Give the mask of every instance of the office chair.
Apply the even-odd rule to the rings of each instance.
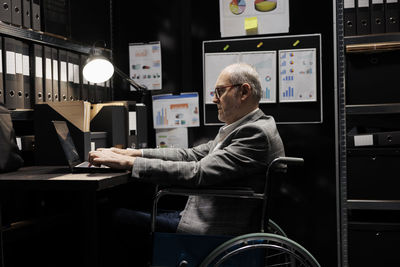
[[[320,267],[319,263],[304,247],[287,238],[283,230],[275,223],[269,219],[269,198],[271,194],[271,181],[273,173],[286,172],[286,168],[293,165],[301,165],[305,162],[302,158],[286,157],[279,157],[271,161],[267,168],[265,184],[263,193],[258,193],[250,188],[220,188],[198,189],[176,188],[166,188],[158,190],[154,198],[151,219],[151,231],[154,239],[152,266],[199,266],[203,267],[212,266],[303,266]],[[195,195],[250,199],[256,199],[262,201],[260,232],[233,237],[225,236],[190,235],[183,234],[159,233],[155,231],[156,222],[157,206],[159,199],[166,195],[186,196]]]

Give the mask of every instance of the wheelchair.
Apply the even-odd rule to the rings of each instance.
[[[305,162],[302,158],[286,157],[278,157],[271,162],[267,169],[264,189],[263,193],[256,193],[251,188],[220,189],[200,189],[166,188],[158,190],[154,198],[151,216],[151,231],[153,238],[153,253],[151,267],[157,267],[166,266],[171,267],[198,266],[202,267],[215,266],[233,267],[250,266],[291,266],[320,267],[318,262],[304,247],[287,237],[284,231],[275,223],[269,219],[268,212],[272,173],[286,172],[286,168],[292,165],[301,165]],[[157,208],[158,200],[165,195],[174,195],[183,196],[196,195],[251,199],[256,199],[262,201],[260,232],[241,235],[236,237],[226,236],[191,235],[174,233],[161,233],[155,231]]]

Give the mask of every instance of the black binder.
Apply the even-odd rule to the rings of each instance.
[[[369,0],[356,0],[357,6],[356,4],[357,30],[357,35],[364,35],[369,34],[371,33],[370,16],[370,9]]]
[[[44,67],[43,60],[43,46],[38,44],[33,44],[32,57],[31,62],[33,72],[32,75],[34,78],[34,88],[35,100],[35,104],[38,104],[44,102],[44,100],[43,95],[44,97],[43,88],[43,65]]]
[[[102,103],[105,102],[105,97],[106,91],[105,84],[104,82],[102,83],[97,84],[97,92],[96,90],[97,99],[98,103]]]
[[[67,62],[67,51],[63,50],[59,50],[59,59],[60,67],[59,71],[60,75],[59,77],[60,91],[60,101],[68,101],[68,89]]]
[[[96,103],[96,98],[97,100],[96,93],[96,85],[92,83],[88,82],[89,93],[88,94],[89,102],[94,103]]]
[[[81,95],[81,99],[85,101],[89,101],[89,85],[87,80],[82,76],[82,86]],[[83,67],[85,64],[88,57],[85,55],[81,55],[81,66]],[[82,73],[81,71],[80,74]]]
[[[11,0],[3,0],[1,5],[0,6],[0,21],[7,23],[11,23],[11,9],[12,5],[11,4]]]
[[[24,90],[23,69],[23,61],[22,56],[23,52],[22,41],[16,40],[14,38],[13,43],[14,41],[15,55],[15,74],[16,80],[15,84],[16,94],[17,100],[16,98],[17,103],[16,104],[18,109],[23,109],[24,107]]]
[[[44,72],[45,83],[44,81],[45,102],[53,101],[53,97],[52,78],[52,57],[51,48],[47,46],[44,46],[44,66],[45,74]]]
[[[70,20],[69,15],[70,17],[69,1],[65,0],[41,0],[42,10],[42,23],[43,31],[67,37],[71,36],[70,35]]]
[[[71,53],[71,58],[73,65],[73,90],[74,100],[78,100],[81,99],[80,93],[81,93],[80,73],[80,59],[79,55],[75,53]]]
[[[8,109],[16,109],[17,107],[16,84],[15,60],[15,48],[13,39],[4,36],[4,57],[6,64],[5,63],[6,68],[5,73],[5,104]]]
[[[399,14],[400,10],[399,5],[399,1],[397,0],[386,0],[385,16],[386,32],[399,32],[400,29],[399,24],[400,23],[399,18]]]
[[[31,8],[31,0],[22,0],[22,24],[24,28],[31,28],[31,13],[32,15]]]
[[[24,97],[24,108],[27,109],[31,109],[32,107],[32,94],[33,96],[31,89],[30,63],[29,50],[29,44],[27,43],[22,43],[23,58],[23,77]]]
[[[356,35],[357,31],[356,30],[357,25],[356,24],[356,15],[355,4],[355,0],[344,0],[344,35],[347,36],[351,36]]]
[[[384,33],[385,31],[385,19],[384,4],[384,0],[370,0],[371,20],[371,33],[375,34],[376,33]]]
[[[59,96],[60,96],[59,87],[59,67],[58,50],[55,48],[51,48],[52,58],[52,78],[53,96],[53,100],[56,101],[60,101]]]
[[[12,5],[11,12],[11,23],[14,25],[18,26],[22,26],[22,5],[21,0],[11,0]]]
[[[31,21],[32,29],[37,31],[41,31],[41,1],[39,0],[31,0],[31,8],[32,12]]]
[[[3,103],[4,105],[4,95],[3,78],[3,58],[4,58],[2,54],[3,48],[2,38],[0,35],[0,103]]]
[[[74,96],[73,81],[74,83],[74,68],[73,64],[72,53],[68,51],[67,54],[67,82],[68,88],[67,86],[68,93],[68,97],[69,101],[77,100]]]

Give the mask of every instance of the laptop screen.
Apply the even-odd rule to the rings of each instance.
[[[55,128],[58,138],[63,149],[69,165],[71,169],[75,166],[82,162],[79,157],[79,155],[73,141],[68,127],[66,122],[64,121],[52,121],[53,124]]]

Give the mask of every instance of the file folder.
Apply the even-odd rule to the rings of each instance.
[[[376,33],[384,33],[385,31],[385,18],[384,5],[384,1],[382,0],[370,0],[371,20],[371,33],[375,34]]]
[[[12,7],[11,10],[11,23],[16,26],[22,26],[22,5],[21,0],[11,0]]]
[[[4,96],[3,73],[3,47],[2,38],[0,35],[0,103],[3,103],[4,105]]]
[[[22,0],[22,24],[24,28],[26,28],[30,29],[31,27],[31,0]]]
[[[399,22],[400,24],[399,18],[399,14],[400,10],[399,5],[399,1],[397,0],[386,0],[385,14],[386,18],[385,17],[386,32],[398,32],[400,31]]]
[[[38,104],[44,102],[44,100],[43,95],[44,97],[43,88],[43,65],[44,67],[43,60],[43,46],[38,44],[33,44],[32,57],[33,74],[34,80],[34,84],[35,104]]]
[[[344,35],[347,36],[351,36],[356,35],[356,15],[355,4],[355,0],[344,0]]]
[[[0,5],[0,21],[7,23],[11,23],[11,0],[3,0],[2,3],[2,5]]]
[[[60,73],[60,97],[60,101],[68,101],[68,89],[67,62],[67,51],[63,50],[59,50]]]
[[[89,101],[92,103],[96,103],[96,98],[97,100],[96,93],[96,85],[92,83],[88,82],[89,93],[88,94]]]
[[[371,0],[356,0],[357,4],[356,6],[357,30],[357,35],[364,35],[369,34],[371,33],[371,29],[370,20],[371,22],[370,15],[370,8],[369,1]]]
[[[73,64],[72,53],[71,52],[67,52],[67,80],[68,88],[67,86],[68,93],[68,97],[69,101],[73,101],[78,99],[75,98],[73,85],[74,79],[74,68]]]
[[[82,84],[81,99],[85,101],[89,101],[89,86],[88,82],[82,74]],[[81,55],[81,66],[84,66],[88,57],[85,55]]]
[[[6,65],[5,63],[6,68],[5,73],[5,104],[8,109],[16,109],[17,107],[16,84],[15,60],[15,49],[13,39],[4,36],[4,45],[5,55]]]
[[[53,97],[52,78],[52,57],[51,48],[47,46],[44,46],[44,66],[45,74],[44,72],[45,82],[44,86],[45,98],[45,102],[49,102],[53,101]]]
[[[37,31],[41,31],[41,5],[40,0],[31,0],[31,8],[32,12],[31,21],[32,29]]]
[[[111,79],[105,82],[105,90],[106,88],[105,93],[105,101],[108,101],[112,100],[111,91]]]
[[[80,92],[81,94],[80,71],[80,59],[78,54],[74,53],[72,54],[73,72],[74,72],[73,77],[73,91],[74,99],[77,100],[81,99]]]
[[[23,77],[24,97],[24,109],[31,109],[32,107],[32,95],[30,77],[30,65],[29,48],[29,44],[27,43],[22,43],[22,49],[23,53],[22,57],[23,65]]]
[[[17,109],[23,109],[24,107],[24,90],[23,69],[23,63],[22,56],[23,52],[22,41],[16,40],[14,38],[13,43],[14,41],[15,55],[15,73],[16,80],[15,85],[17,101],[16,105]]]
[[[103,103],[104,101],[104,92],[105,90],[104,83],[99,83],[97,84],[96,85],[96,102],[99,103]]]
[[[53,97],[54,101],[60,101],[59,96],[60,95],[59,88],[59,67],[58,50],[55,48],[51,48],[52,58],[52,81],[53,93]]]

